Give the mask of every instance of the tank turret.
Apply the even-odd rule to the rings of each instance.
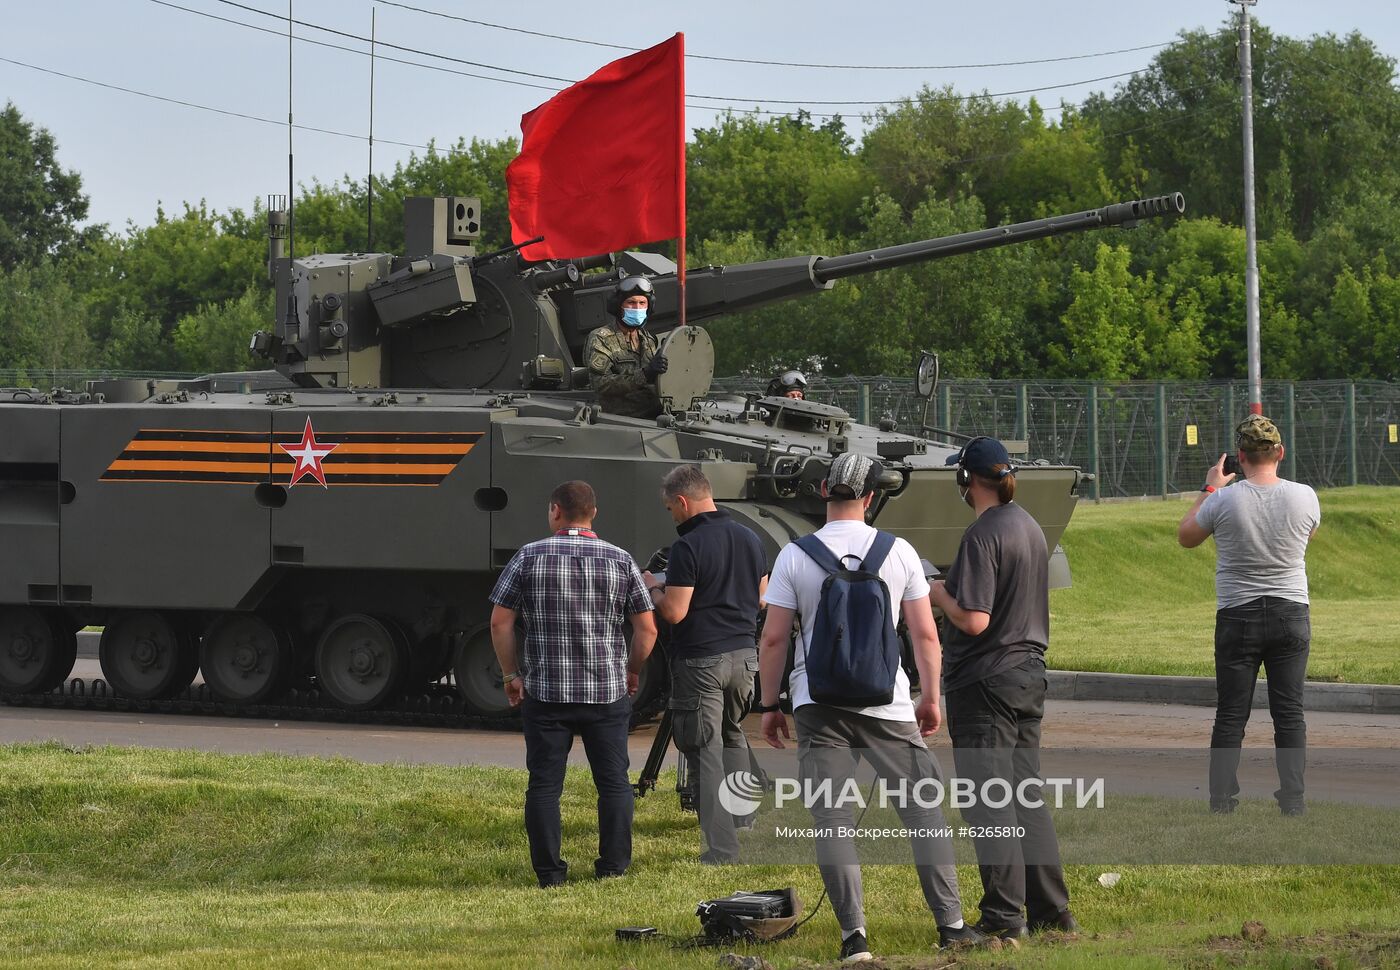
[[[644,275],[652,279],[656,301],[648,325],[660,333],[676,327],[679,288],[675,264],[661,255],[639,252],[535,263],[522,260],[516,245],[478,256],[480,204],[476,198],[411,198],[405,202],[405,254],[322,254],[291,259],[282,254],[287,215],[269,210],[269,266],[278,291],[276,331],[254,335],[252,348],[300,386],[528,390],[570,390],[586,386],[580,358],[588,333],[611,322],[606,302],[623,275]],[[686,288],[686,322],[693,325],[725,314],[828,290],[845,277],[1078,231],[1117,226],[1184,211],[1183,195],[1175,193],[1063,215],[833,257],[811,255],[689,270]]]

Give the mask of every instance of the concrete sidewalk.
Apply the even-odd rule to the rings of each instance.
[[[1212,707],[1216,704],[1215,678],[1049,670],[1049,698],[1061,700],[1092,701],[1120,701],[1190,705]],[[1304,704],[1305,710],[1371,714],[1400,714],[1400,686],[1334,683],[1309,681],[1305,683]],[[1268,708],[1267,687],[1262,679],[1256,684],[1253,702],[1254,708]]]

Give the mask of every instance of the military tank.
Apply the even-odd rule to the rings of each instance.
[[[872,519],[908,540],[933,566],[946,567],[970,518],[944,460],[958,444],[923,427],[908,433],[860,424],[839,407],[782,397],[710,395],[714,349],[702,322],[735,311],[819,293],[845,277],[1012,243],[1182,212],[1185,200],[1178,194],[831,258],[813,255],[688,271],[685,326],[679,326],[677,267],[661,255],[639,252],[542,263],[524,262],[516,247],[478,254],[480,201],[470,198],[408,199],[405,208],[405,253],[286,255],[287,213],[269,206],[269,270],[276,290],[277,320],[251,342],[271,369],[188,381],[104,380],[74,390],[7,389],[0,395],[0,694],[12,704],[62,696],[75,661],[75,630],[99,624],[102,676],[113,695],[145,706],[185,695],[198,672],[219,704],[247,708],[277,702],[293,691],[343,711],[370,712],[452,683],[467,714],[490,719],[508,714],[487,627],[492,580],[519,547],[541,535],[549,492],[560,480],[586,479],[599,494],[598,529],[643,561],[674,534],[657,494],[660,477],[677,462],[698,462],[713,483],[717,503],[761,536],[770,555],[824,521],[819,486],[834,455],[850,449],[878,457],[886,466]],[[602,412],[578,363],[589,332],[611,323],[606,302],[627,275],[650,277],[655,295],[649,326],[661,333],[671,368],[656,381],[664,410],[653,420]],[[1073,467],[1036,463],[1020,470],[1017,497],[1039,521],[1053,550],[1072,514],[1081,473]],[[657,650],[638,702],[654,701],[667,682],[664,653]],[[926,356],[917,374],[920,395],[934,394],[934,358]]]

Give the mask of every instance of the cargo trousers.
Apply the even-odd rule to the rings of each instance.
[[[735,826],[744,822],[730,814],[718,801],[719,784],[732,772],[750,769],[751,755],[741,724],[752,700],[758,661],[754,647],[714,655],[671,659],[672,691],[668,706],[672,714],[674,739],[677,750],[689,760],[695,779],[695,806],[707,847],[700,860],[710,863],[737,863],[740,849]]]

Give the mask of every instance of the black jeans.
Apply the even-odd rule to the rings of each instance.
[[[1034,657],[1020,665],[944,695],[957,776],[971,780],[979,793],[989,777],[1009,781],[1013,794],[1021,790],[1022,782],[1029,782],[1026,801],[1040,801],[1039,807],[1029,807],[1012,798],[1007,806],[994,809],[978,798],[976,804],[964,811],[965,820],[974,827],[1017,826],[1024,828],[1023,838],[974,838],[984,892],[980,905],[984,923],[999,928],[1049,922],[1068,910],[1069,898],[1050,809],[1044,802],[1040,779],[1039,747],[1047,683],[1044,662]]]
[[[631,713],[631,699],[625,695],[612,704],[579,704],[542,702],[526,697],[521,706],[529,777],[525,803],[525,822],[533,867],[541,887],[565,882],[568,865],[561,858],[561,826],[560,803],[568,757],[575,736],[581,736],[598,795],[599,850],[594,873],[599,876],[622,875],[630,864],[632,847],[633,793],[629,775],[628,731]]]
[[[1304,684],[1310,644],[1310,618],[1309,605],[1267,595],[1239,606],[1221,609],[1216,614],[1215,655],[1217,690],[1217,711],[1211,739],[1209,783],[1212,806],[1232,808],[1239,790],[1237,775],[1241,745],[1251,710],[1255,684],[1261,664],[1266,671],[1269,707],[1274,726],[1276,764],[1281,787],[1274,794],[1282,808],[1295,808],[1303,805],[1306,732],[1303,703]]]

